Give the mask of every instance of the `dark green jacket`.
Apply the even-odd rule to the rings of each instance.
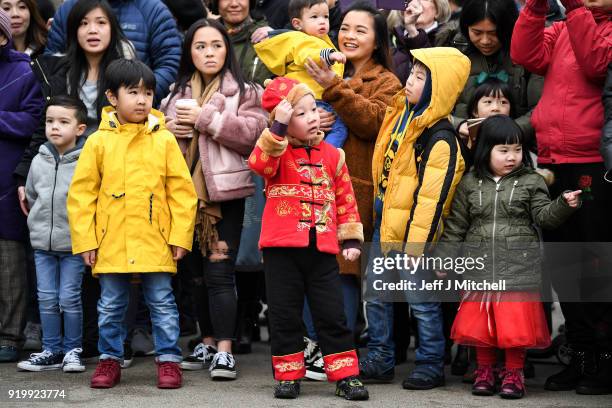
[[[251,40],[251,36],[256,29],[268,25],[265,19],[254,21],[250,24],[246,26],[239,32],[229,36],[234,48],[234,53],[243,73],[245,80],[255,82],[263,87],[266,79],[272,78],[273,75],[268,70],[264,64],[260,61],[256,54]]]
[[[539,236],[534,224],[545,229],[555,229],[574,211],[561,196],[551,202],[544,178],[531,169],[522,167],[496,182],[492,177],[478,178],[473,171],[464,176],[458,187],[453,200],[450,214],[445,223],[443,234],[435,254],[442,257],[460,255],[459,250],[463,242],[462,257],[482,257],[484,268],[464,272],[464,278],[479,281],[497,281],[502,279],[506,280],[506,290],[522,290],[539,288],[541,278],[541,252]]]

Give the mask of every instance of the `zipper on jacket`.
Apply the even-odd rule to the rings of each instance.
[[[515,188],[518,183],[518,180],[515,180],[513,184],[513,185],[510,196],[508,204],[511,205],[512,200],[514,191],[515,191]]]
[[[53,186],[51,198],[51,222],[49,238],[49,251],[53,250],[52,249],[52,235],[54,224],[54,195],[56,187],[57,175],[58,173],[59,161],[56,160],[55,166],[55,170]]]
[[[153,199],[154,195],[155,194],[151,193],[149,199],[149,221],[151,225],[152,223],[152,217],[153,203]]]
[[[493,276],[492,280],[495,281],[495,266],[496,268],[495,261],[495,242],[496,224],[497,206],[498,196],[501,180],[497,182],[496,183],[494,202],[493,222],[492,235],[492,256],[493,272]]]
[[[481,208],[482,206],[482,184],[483,180],[481,178],[479,181],[479,204]]]

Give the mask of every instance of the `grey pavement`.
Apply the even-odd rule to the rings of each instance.
[[[296,401],[276,400],[272,397],[273,380],[271,370],[269,347],[267,343],[255,343],[253,354],[236,356],[240,377],[234,382],[212,382],[207,371],[185,371],[183,388],[176,390],[160,390],[155,387],[156,369],[153,357],[135,358],[133,366],[122,371],[121,383],[111,390],[96,390],[89,388],[89,381],[96,364],[88,364],[86,373],[66,374],[60,371],[53,371],[40,373],[18,372],[15,364],[0,364],[0,407],[53,406],[95,407],[134,407],[141,408],[164,407],[310,407],[442,407],[538,407],[612,407],[612,396],[580,396],[572,392],[549,392],[542,389],[545,377],[560,368],[552,361],[536,364],[536,378],[527,381],[527,397],[517,401],[507,401],[496,397],[474,397],[469,393],[470,385],[462,384],[460,378],[447,374],[447,386],[429,391],[409,391],[401,389],[401,380],[411,370],[413,354],[409,354],[409,362],[398,366],[394,383],[385,385],[369,385],[371,399],[366,402],[348,402],[334,396],[334,384],[303,381],[301,396]],[[66,399],[36,403],[31,400],[10,401],[7,392],[9,388],[38,390],[47,389],[65,390]]]

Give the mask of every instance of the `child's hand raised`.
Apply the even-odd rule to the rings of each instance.
[[[569,206],[573,208],[577,208],[580,204],[580,200],[579,196],[582,192],[582,190],[577,190],[575,191],[567,192],[563,193],[563,197],[566,201]]]
[[[275,112],[275,120],[285,125],[288,125],[292,116],[294,110],[291,104],[284,98],[277,106]]]
[[[90,267],[92,267],[95,265],[96,261],[97,254],[97,250],[93,249],[95,250],[86,251],[80,254],[83,259],[85,264]]]
[[[357,248],[347,248],[342,251],[342,254],[344,258],[344,259],[351,262],[357,260],[361,253],[361,250]]]
[[[175,246],[171,246],[173,256],[173,260],[176,261],[177,261],[183,258],[188,252],[189,251],[181,247]]]
[[[334,52],[329,55],[329,60],[334,62],[339,63],[346,64],[346,57],[343,53],[339,52]]]

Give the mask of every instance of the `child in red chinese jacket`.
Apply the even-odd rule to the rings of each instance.
[[[352,334],[346,326],[338,267],[335,255],[340,251],[340,241],[344,258],[353,261],[359,257],[363,234],[352,186],[342,151],[323,141],[324,134],[319,129],[320,120],[313,92],[305,85],[291,79],[278,77],[269,84],[262,97],[262,106],[270,112],[271,127],[263,131],[249,159],[250,167],[265,179],[267,201],[264,211],[259,245],[263,252],[271,336],[272,361],[275,379],[279,381],[274,390],[275,398],[297,398],[300,390],[299,381],[305,374],[302,312],[305,294],[309,302],[324,358],[325,368],[328,380],[337,382],[336,395],[352,400],[368,400],[368,391],[357,377],[359,370]]]

